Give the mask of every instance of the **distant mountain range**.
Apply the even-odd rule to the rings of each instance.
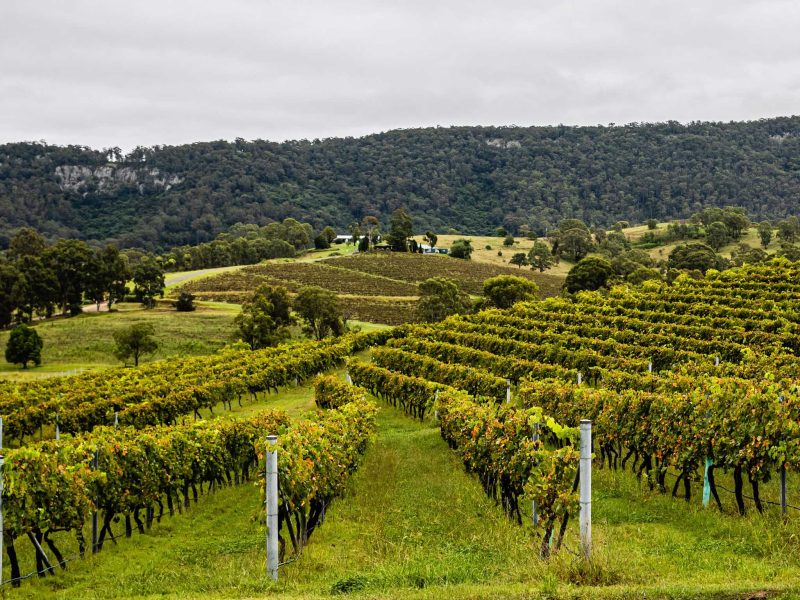
[[[777,218],[800,212],[800,116],[747,122],[633,124],[624,126],[462,127],[397,130],[363,137],[277,143],[239,140],[138,148],[126,156],[117,149],[100,151],[78,146],[60,147],[37,143],[0,144],[0,243],[21,226],[33,226],[49,236],[67,236],[93,240],[112,240],[124,247],[136,246],[158,250],[210,240],[236,222],[261,224],[291,216],[320,228],[330,224],[340,230],[370,214],[387,221],[394,208],[405,207],[413,216],[416,231],[492,233],[499,225],[516,232],[524,224],[541,233],[565,217],[578,217],[591,224],[608,225],[620,219],[638,223],[649,218],[683,218],[707,206],[743,205],[753,218]]]

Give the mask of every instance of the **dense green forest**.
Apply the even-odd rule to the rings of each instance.
[[[77,237],[160,251],[172,247],[209,241],[235,223],[264,224],[289,217],[310,223],[317,229],[330,224],[343,229],[371,214],[386,222],[393,210],[403,206],[414,215],[414,229],[481,234],[493,232],[499,225],[515,233],[524,225],[541,234],[565,217],[576,217],[591,225],[609,225],[621,219],[633,222],[686,217],[708,206],[743,206],[751,217],[775,219],[793,213],[800,194],[800,116],[739,123],[669,123],[582,127],[463,127],[398,130],[364,137],[278,143],[240,140],[139,148],[124,156],[117,147],[100,151],[78,146],[58,147],[35,142],[0,145],[0,244],[5,245],[19,227],[31,225],[49,237]]]

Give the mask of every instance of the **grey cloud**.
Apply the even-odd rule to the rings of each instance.
[[[796,2],[604,0],[563,2],[387,1],[142,1],[135,3],[41,0],[5,0],[0,7],[0,141],[46,139],[51,142],[123,147],[235,137],[281,139],[357,135],[398,127],[461,124],[585,124],[676,119],[680,121],[746,119],[796,113],[800,102],[800,56],[795,32],[800,24],[800,6]]]

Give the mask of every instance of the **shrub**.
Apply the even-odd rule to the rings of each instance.
[[[196,308],[194,304],[195,296],[188,292],[181,292],[177,300],[174,304],[175,307],[178,312],[193,312]]]

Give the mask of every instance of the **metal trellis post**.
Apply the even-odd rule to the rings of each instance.
[[[592,431],[592,425],[590,420],[584,419],[580,421],[580,516],[579,520],[580,530],[580,540],[583,557],[587,559],[591,558],[591,470],[592,466],[591,451],[592,445],[591,441]]]
[[[278,501],[278,488],[277,449],[273,449],[277,442],[277,436],[271,435],[266,438],[267,442],[266,463],[266,501],[267,535],[266,545],[267,557],[267,575],[273,580],[277,581],[278,577]]]

